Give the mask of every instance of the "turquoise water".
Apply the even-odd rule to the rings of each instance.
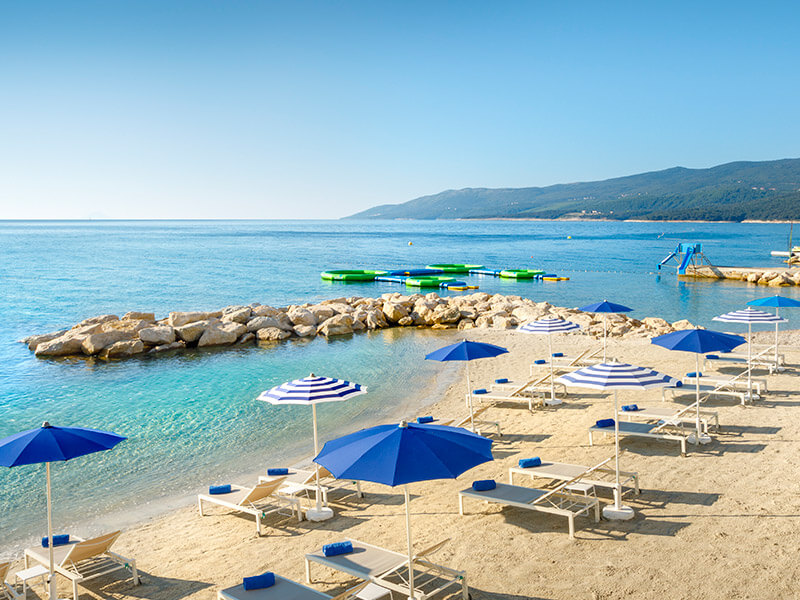
[[[276,305],[355,295],[372,296],[404,288],[394,284],[335,285],[321,281],[318,272],[327,268],[393,268],[423,266],[433,262],[472,262],[493,268],[538,267],[572,278],[568,283],[522,282],[470,277],[483,291],[515,294],[575,307],[604,298],[632,306],[636,317],[686,318],[708,327],[715,316],[773,291],[733,282],[678,282],[672,268],[658,275],[655,266],[679,242],[704,242],[706,255],[717,264],[780,267],[768,251],[785,248],[788,225],[735,224],[525,222],[255,222],[0,222],[0,282],[0,437],[38,425],[43,421],[109,429],[130,437],[115,450],[54,466],[56,523],[83,532],[115,514],[138,515],[144,506],[154,512],[208,485],[310,454],[310,414],[301,408],[276,408],[253,400],[262,389],[311,373],[347,378],[369,386],[369,393],[349,401],[319,407],[324,438],[408,412],[412,403],[434,399],[440,388],[457,375],[457,369],[422,360],[425,353],[442,344],[437,333],[393,330],[336,339],[296,340],[266,348],[192,352],[169,358],[144,358],[107,364],[85,360],[38,360],[17,340],[25,335],[63,328],[91,315],[146,309],[163,316],[170,310],[210,309],[254,301]],[[44,506],[43,468],[35,466],[0,470],[0,538],[13,545],[41,534],[44,515],[30,509]],[[799,298],[798,290],[786,287],[780,292]]]

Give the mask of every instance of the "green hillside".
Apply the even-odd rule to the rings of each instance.
[[[684,220],[786,220],[800,217],[800,159],[784,159],[775,161],[730,163],[707,169],[688,169],[680,167],[602,181],[562,184],[538,188],[472,188],[446,191],[395,205],[381,205],[353,215],[348,218],[412,219],[555,218]]]

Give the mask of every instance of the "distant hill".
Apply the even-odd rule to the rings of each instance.
[[[784,159],[775,161],[730,163],[707,169],[689,169],[681,167],[594,182],[585,182],[526,188],[472,188],[445,191],[434,195],[420,197],[401,204],[377,206],[349,217],[364,219],[410,219],[555,218],[736,221],[749,220],[786,220],[800,217],[800,159]]]

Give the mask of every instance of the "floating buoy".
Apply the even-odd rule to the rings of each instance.
[[[413,242],[412,241],[408,241],[408,246],[412,246],[413,244]]]
[[[572,236],[566,236],[568,237],[566,238],[571,240],[572,238]]]

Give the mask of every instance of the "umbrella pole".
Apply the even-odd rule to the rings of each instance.
[[[414,588],[414,574],[413,561],[412,538],[410,518],[410,499],[409,495],[408,484],[404,484],[405,505],[406,517],[407,540],[409,563],[409,600],[414,600],[415,591]]]
[[[472,391],[471,386],[469,366],[469,362],[467,359],[466,364],[467,393],[470,415],[470,423],[471,431],[475,434],[475,427],[473,413]]]
[[[695,353],[696,359],[696,430],[697,443],[699,444],[701,439],[701,425],[699,403],[700,405],[700,381],[699,358],[699,353]]]
[[[603,345],[603,363],[607,362],[606,361],[607,338],[607,317],[604,312],[603,319],[604,328]]]
[[[46,486],[47,508],[48,534],[49,575],[48,581],[49,591],[49,600],[57,600],[57,592],[56,579],[54,575],[54,560],[53,539],[52,516],[51,487],[51,475],[50,462],[46,462]]]
[[[748,386],[747,395],[752,403],[753,399],[752,386],[751,380],[752,362],[752,352],[751,348],[752,336],[752,327],[751,322],[748,321],[748,361],[747,378]]]
[[[318,443],[317,418],[316,404],[312,404],[313,433],[314,439],[314,447],[315,457],[319,454]],[[319,465],[315,462],[315,472],[316,494],[316,509],[319,513],[321,509],[321,489],[319,475]]]
[[[619,425],[618,406],[617,391],[615,388],[614,393],[614,406],[615,410],[614,414],[615,428],[615,510],[620,510],[621,506],[621,491],[620,478],[619,455]]]
[[[552,340],[551,335],[552,334],[548,333],[548,346],[550,357],[549,355],[550,373],[551,395],[551,402],[555,405],[555,396],[554,375],[553,359],[554,360],[552,349]]]
[[[775,324],[775,348],[774,352],[775,370],[776,372],[779,371],[779,367],[778,360],[779,359],[778,352],[778,336],[779,324],[777,321]],[[779,307],[776,307],[776,317],[779,317]]]

